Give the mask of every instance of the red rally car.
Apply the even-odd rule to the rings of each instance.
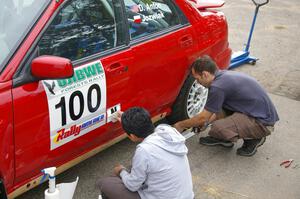
[[[38,185],[41,177],[41,169],[56,165],[58,174],[126,137],[119,123],[112,122],[112,115],[115,111],[135,106],[142,106],[149,110],[155,122],[167,116],[174,121],[193,116],[204,107],[208,91],[194,81],[190,73],[190,66],[197,57],[207,54],[213,58],[221,69],[226,69],[229,65],[231,53],[228,43],[228,30],[225,15],[213,8],[222,6],[224,2],[216,0],[44,0],[6,0],[1,2],[0,13],[0,167],[0,198],[13,198]]]

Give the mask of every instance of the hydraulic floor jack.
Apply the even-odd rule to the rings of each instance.
[[[256,6],[254,15],[248,39],[245,49],[242,51],[234,52],[231,57],[231,62],[229,68],[230,69],[232,69],[240,66],[244,64],[250,64],[254,65],[258,59],[258,58],[251,56],[250,55],[250,50],[249,52],[250,46],[250,44],[252,36],[254,29],[255,24],[258,12],[260,7],[267,4],[270,1],[268,0],[252,0],[252,1],[255,5]]]

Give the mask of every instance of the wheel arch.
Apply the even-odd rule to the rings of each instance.
[[[194,80],[193,76],[189,73],[188,73],[181,88],[177,97],[171,108],[172,108],[172,110],[171,115],[170,115],[167,117],[168,121],[172,124],[176,123],[178,121],[182,120],[187,119],[185,114],[184,110],[179,107],[181,107],[185,105],[185,100],[188,90],[189,84],[190,86],[191,81],[195,81]]]

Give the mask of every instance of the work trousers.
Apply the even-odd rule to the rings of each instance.
[[[112,177],[108,177],[102,178],[96,182],[98,187],[101,191],[104,196],[103,199],[141,199],[138,193],[139,192],[132,192],[127,189],[122,181],[119,177],[115,176],[110,176]]]
[[[217,120],[213,122],[210,130],[208,134],[213,137],[216,138],[224,140],[233,141],[233,142],[240,138],[243,139],[259,139],[266,136],[270,135],[272,130],[271,129],[272,126],[268,126],[261,123],[254,118],[241,113],[235,112],[233,114],[222,119]]]

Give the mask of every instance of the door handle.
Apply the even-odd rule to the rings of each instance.
[[[122,65],[121,63],[117,62],[112,64],[108,67],[107,72],[108,72],[112,74],[120,74],[124,72],[127,72],[128,70],[128,66]]]
[[[179,40],[180,46],[184,48],[186,48],[190,46],[192,46],[193,42],[193,40],[191,36],[189,35],[188,35],[181,37]]]

